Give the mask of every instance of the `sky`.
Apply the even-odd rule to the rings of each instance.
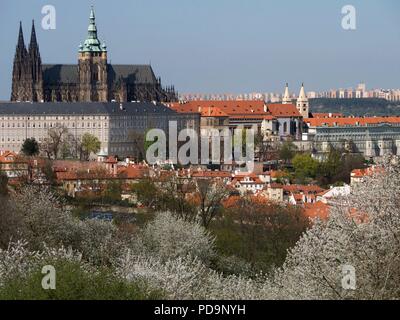
[[[32,18],[36,23],[36,30],[43,63],[77,63],[78,45],[86,39],[90,6],[94,5],[99,38],[107,43],[109,60],[113,63],[140,64],[151,64],[157,76],[161,76],[164,85],[174,84],[179,93],[211,93],[280,92],[287,81],[293,91],[297,92],[304,81],[307,90],[321,91],[336,88],[354,87],[360,82],[365,81],[368,88],[400,88],[400,1],[396,0],[229,0],[55,0],[0,0],[0,100],[10,100],[12,65],[18,33],[19,21],[23,23],[25,42],[29,41]],[[342,25],[342,7],[349,4],[356,8],[356,30],[343,30]],[[44,30],[41,26],[44,15],[41,11],[44,5],[53,5],[56,10],[56,30]]]

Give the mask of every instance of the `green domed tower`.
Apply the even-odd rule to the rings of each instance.
[[[79,90],[80,100],[83,101],[104,102],[108,101],[107,58],[107,46],[99,40],[97,34],[97,29],[95,19],[95,15],[93,7],[91,9],[89,20],[88,34],[86,39],[83,44],[80,44],[79,49],[79,83],[80,87]]]

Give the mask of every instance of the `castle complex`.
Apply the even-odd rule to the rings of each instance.
[[[148,102],[154,101],[159,102],[171,102],[178,98],[173,86],[164,88],[161,84],[161,79],[156,77],[150,65],[110,65],[107,60],[107,49],[106,44],[98,39],[94,10],[91,8],[87,39],[79,46],[78,65],[54,64],[42,64],[34,23],[32,27],[31,36],[29,47],[25,46],[21,24],[20,27],[13,68],[11,101],[30,102],[129,102],[133,101]]]

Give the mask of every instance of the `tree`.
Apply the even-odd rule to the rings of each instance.
[[[82,137],[81,144],[81,148],[83,157],[85,160],[89,160],[89,158],[92,153],[96,154],[100,151],[101,147],[101,143],[97,137],[91,134],[87,133],[85,133]]]
[[[208,228],[211,222],[217,215],[221,213],[222,209],[222,201],[228,196],[230,192],[222,181],[214,181],[210,179],[202,179],[200,178],[196,180],[197,192],[195,196],[195,202],[198,208],[198,213],[204,227]]]
[[[294,168],[296,181],[297,180],[299,183],[303,183],[307,181],[305,180],[313,179],[315,178],[317,173],[319,164],[318,161],[313,159],[310,154],[296,154],[293,159],[292,162]]]
[[[326,159],[320,163],[317,175],[317,180],[321,186],[328,186],[337,183],[350,183],[350,175],[352,170],[356,169],[365,168],[364,160],[363,156],[349,153],[344,150],[338,149],[331,147],[328,154]]]
[[[44,163],[43,167],[42,168],[42,172],[46,178],[50,185],[55,185],[57,180],[56,174],[55,173],[53,169],[53,165],[52,161],[47,159]]]
[[[48,136],[40,146],[41,150],[47,155],[48,159],[58,159],[58,158],[63,141],[64,137],[68,135],[68,129],[64,127],[58,127],[56,128],[52,128],[48,130]]]
[[[290,141],[286,141],[280,146],[279,151],[279,158],[283,160],[286,164],[294,157],[297,147]]]
[[[214,255],[214,239],[208,231],[202,226],[196,222],[191,222],[187,221],[167,212],[161,212],[156,215],[155,219],[146,225],[140,237],[141,242],[144,246],[147,253],[151,252],[163,260],[168,260],[172,258],[186,257],[190,254],[194,258],[198,258],[205,262],[209,262]]]
[[[35,156],[39,154],[39,145],[35,138],[27,138],[29,139],[25,139],[21,149],[21,152],[26,156]]]
[[[117,201],[121,201],[122,187],[122,185],[120,181],[112,180],[107,182],[106,187],[104,194],[104,197],[107,199],[105,200]]]
[[[18,234],[18,230],[21,224],[21,216],[15,209],[15,207],[9,196],[5,195],[7,194],[0,193],[0,249],[6,249],[9,245],[10,240],[17,240]]]
[[[139,132],[135,130],[131,130],[128,135],[130,141],[131,140],[132,141],[133,149],[133,156],[139,163],[139,161],[143,161],[145,157],[146,147],[145,134],[141,132]]]
[[[342,181],[346,183],[350,183],[351,173],[354,169],[360,169],[365,168],[365,159],[362,155],[354,154],[347,154],[346,156],[345,154],[341,165],[340,168],[334,178],[334,179],[338,181]]]
[[[248,262],[257,270],[268,271],[271,267],[283,265],[288,249],[293,247],[300,238],[303,233],[309,226],[309,222],[302,209],[289,206],[284,206],[269,202],[263,198],[248,194],[240,198],[231,206],[225,209],[224,216],[224,220],[232,218],[235,224],[228,224],[228,228],[239,233],[239,241],[234,241],[234,235],[226,237],[222,243],[224,252],[238,256]],[[239,232],[236,231],[238,226]]]
[[[255,150],[259,161],[264,161],[279,160],[279,149],[278,151],[277,143],[270,141],[266,140],[264,135],[262,132],[258,132],[255,136]]]
[[[355,187],[351,194],[337,201],[330,211],[330,215],[327,221],[315,221],[313,226],[302,238],[290,253],[283,267],[275,276],[275,281],[279,291],[278,298],[293,299],[373,299],[383,300],[400,299],[400,200],[398,196],[400,192],[400,167],[398,158],[390,158],[383,161],[381,169],[375,171],[373,175],[366,178]],[[349,288],[348,284],[352,284],[354,291]]]
[[[0,196],[3,196],[8,194],[8,176],[4,173],[0,171]]]
[[[136,195],[139,202],[146,206],[154,209],[158,211],[168,211],[172,213],[180,219],[187,221],[192,221],[196,220],[197,213],[196,206],[190,201],[188,201],[187,196],[191,193],[195,191],[195,184],[191,182],[185,182],[174,176],[172,176],[162,180],[162,186],[155,183],[149,179],[143,180],[132,186],[132,190]]]
[[[157,202],[157,198],[159,194],[159,191],[157,187],[154,182],[150,179],[144,179],[132,185],[131,189],[134,194],[136,195],[137,201],[141,203],[143,205],[151,208],[155,206]]]

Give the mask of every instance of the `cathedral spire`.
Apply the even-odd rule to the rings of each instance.
[[[34,20],[32,20],[32,24],[31,37],[29,45],[29,69],[31,73],[33,81],[36,85],[36,82],[41,82],[42,78],[42,64],[39,50],[39,46],[37,40],[35,28]],[[34,100],[39,99],[41,98],[41,94],[39,94],[39,98],[34,97]],[[41,87],[40,83],[38,87]]]
[[[299,99],[303,100],[307,100],[307,96],[306,96],[304,87],[304,83],[302,83],[301,90],[300,89]]]
[[[25,45],[23,33],[22,27],[22,23],[20,20],[19,34],[18,39],[17,48],[21,49],[25,49]]]
[[[93,6],[91,6],[91,9],[89,19],[88,33],[87,38],[82,46],[81,45],[79,46],[80,50],[78,51],[83,52],[106,52],[107,47],[106,47],[105,43],[101,44],[100,40],[98,39],[96,22],[95,14]]]
[[[292,102],[292,100],[290,96],[288,83],[286,83],[285,91],[284,94],[282,102],[284,104],[291,104]]]
[[[95,19],[95,15],[93,6],[91,6],[91,8],[89,20],[88,35],[88,39],[97,39],[97,29]]]
[[[36,35],[34,20],[32,20],[32,24],[31,37],[29,47],[30,50],[35,49],[39,48],[38,47]]]

